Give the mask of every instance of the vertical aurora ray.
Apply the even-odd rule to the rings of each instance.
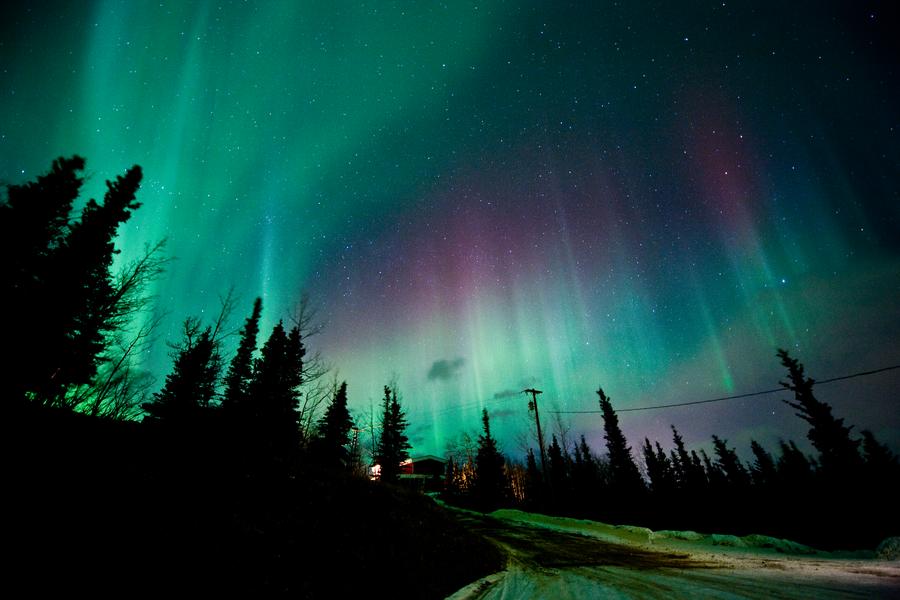
[[[351,406],[362,412],[396,376],[410,416],[417,452],[436,453],[461,430],[477,428],[482,406],[497,415],[493,428],[509,453],[527,418],[521,389],[534,385],[545,391],[542,406],[573,410],[594,409],[599,383],[620,407],[683,401],[772,387],[780,376],[773,347],[789,346],[818,378],[900,361],[900,237],[900,148],[896,135],[898,98],[892,37],[879,10],[829,5],[646,7],[638,3],[478,3],[361,5],[357,3],[152,3],[99,0],[82,5],[11,6],[0,45],[0,180],[16,184],[44,171],[55,156],[80,152],[88,159],[90,194],[102,195],[103,181],[136,163],[144,167],[143,206],[120,232],[121,263],[164,236],[176,261],[152,290],[169,316],[160,337],[174,340],[181,317],[215,312],[218,295],[235,285],[244,312],[255,295],[264,296],[263,332],[287,314],[306,290],[317,304],[326,330],[312,342],[349,382]],[[800,438],[789,410],[749,402],[692,413],[629,413],[622,420],[628,434],[666,437],[672,421],[696,444],[715,432],[736,441],[751,435]],[[896,377],[859,392],[826,396],[852,422],[898,444],[900,416],[884,403],[896,390]],[[573,431],[602,444],[597,418],[572,417]],[[161,379],[169,363],[161,342],[145,363]]]

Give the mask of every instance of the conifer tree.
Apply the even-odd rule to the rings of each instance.
[[[644,483],[632,456],[630,448],[618,424],[618,418],[609,399],[600,387],[597,392],[600,397],[599,401],[602,413],[609,460],[609,469],[610,485],[619,492],[627,495],[642,492],[644,488]]]
[[[780,483],[789,487],[802,487],[811,480],[813,473],[813,465],[807,456],[802,453],[793,441],[785,442],[780,440],[779,445],[781,453],[777,461],[776,467]]]
[[[253,427],[258,448],[277,460],[285,460],[295,456],[299,450],[298,392],[297,387],[301,377],[302,362],[297,360],[298,352],[295,336],[288,337],[280,321],[273,329],[268,339],[261,349],[260,356],[255,362],[253,379],[249,387],[253,409],[252,413]]]
[[[53,298],[65,298],[48,322],[58,327],[44,342],[56,355],[45,359],[55,370],[48,374],[49,379],[42,393],[46,402],[52,402],[61,397],[69,385],[88,383],[95,374],[105,346],[105,335],[111,328],[112,309],[115,303],[114,288],[110,270],[115,252],[114,239],[120,224],[126,222],[140,205],[135,198],[142,176],[140,167],[135,166],[112,182],[106,181],[107,191],[102,205],[91,198],[82,211],[81,219],[70,226],[62,251],[53,254],[54,281],[49,292]],[[56,344],[52,336],[55,332]]]
[[[549,472],[551,487],[551,493],[558,497],[564,496],[568,475],[567,470],[567,462],[562,447],[561,447],[555,434],[553,434],[550,445],[548,447],[547,451],[549,466]]]
[[[285,359],[287,367],[286,378],[286,384],[291,391],[293,410],[296,413],[299,401],[299,397],[300,393],[299,388],[304,382],[304,361],[306,354],[306,349],[303,342],[301,330],[299,325],[295,325],[289,332],[287,338]]]
[[[900,465],[897,457],[886,445],[879,442],[871,431],[864,429],[861,433],[863,437],[862,446],[867,472],[872,478],[879,478],[884,481],[896,481],[900,471]]]
[[[7,201],[0,206],[0,263],[0,290],[7,307],[3,331],[8,353],[0,372],[3,395],[18,403],[27,395],[46,405],[62,404],[67,391],[74,386],[89,384],[96,374],[108,341],[108,334],[119,324],[116,320],[117,296],[110,270],[115,249],[113,241],[119,228],[141,204],[134,200],[142,176],[140,167],[135,166],[112,182],[108,181],[103,204],[90,199],[82,210],[80,220],[70,222],[69,215],[83,181],[78,174],[85,167],[82,157],[55,160],[50,173],[29,184],[7,187]]]
[[[706,477],[710,488],[716,491],[721,491],[727,487],[727,477],[720,465],[716,462],[713,462],[705,451],[702,448],[699,453],[703,464]]]
[[[735,488],[746,488],[750,482],[750,478],[746,469],[738,457],[734,448],[728,448],[726,441],[713,434],[712,436],[714,448],[717,458],[717,464],[723,472],[728,483]]]
[[[672,462],[678,488],[686,490],[697,490],[702,487],[704,478],[701,465],[696,464],[686,449],[683,438],[674,425],[672,425],[673,441],[675,448],[672,452]]]
[[[805,376],[803,365],[796,359],[790,357],[786,350],[779,349],[777,354],[783,366],[788,369],[788,381],[781,382],[782,386],[794,393],[795,401],[784,401],[797,411],[796,415],[809,423],[810,429],[807,436],[820,455],[819,460],[823,474],[827,477],[844,477],[856,475],[863,462],[859,452],[860,440],[855,440],[850,437],[851,427],[845,426],[842,418],[838,419],[833,416],[831,406],[816,399],[813,393],[814,380]]]
[[[525,497],[526,503],[530,508],[534,509],[542,507],[543,503],[543,482],[541,472],[537,465],[536,459],[532,449],[528,448],[526,456]]]
[[[754,461],[750,468],[750,472],[753,482],[758,486],[763,487],[772,485],[775,481],[777,477],[777,473],[774,459],[771,454],[764,449],[756,440],[751,440],[751,450],[754,456]]]
[[[692,450],[690,454],[691,459],[692,471],[697,482],[697,487],[693,490],[699,490],[705,488],[710,483],[703,463],[695,450]]]
[[[389,386],[385,386],[381,424],[381,433],[376,450],[376,460],[381,468],[381,481],[395,483],[399,474],[400,463],[409,458],[408,451],[411,447],[405,432],[408,424],[397,398],[396,390],[392,390]]]
[[[198,320],[192,318],[186,320],[183,326],[183,341],[175,348],[173,371],[167,376],[163,389],[154,395],[154,401],[143,405],[150,421],[176,425],[183,425],[196,423],[215,395],[221,368],[221,364],[217,344],[211,327],[202,328]]]
[[[498,448],[496,442],[491,433],[489,418],[487,410],[483,409],[482,419],[483,431],[478,440],[478,448],[475,461],[475,472],[474,493],[476,501],[480,509],[484,511],[494,510],[508,499],[508,486],[504,469],[505,460]]]
[[[347,383],[343,381],[333,394],[332,399],[318,425],[317,437],[314,444],[317,457],[325,466],[336,467],[346,465],[348,456],[346,447],[350,440],[350,431],[354,424],[347,406]]]
[[[596,460],[594,454],[586,440],[585,436],[582,434],[580,437],[579,447],[585,466],[591,470],[596,470]]]
[[[582,513],[588,512],[592,506],[599,482],[599,477],[597,461],[584,436],[581,434],[579,443],[574,446],[573,454],[574,458],[571,468],[570,476],[573,499],[573,505]]]
[[[262,305],[261,298],[257,297],[254,302],[252,313],[246,320],[240,334],[240,339],[236,353],[230,364],[225,380],[225,390],[222,402],[222,408],[231,413],[238,413],[249,414],[249,394],[250,386],[253,376],[253,354],[256,348]]]
[[[660,496],[664,496],[672,492],[675,486],[674,473],[671,462],[657,441],[655,449],[647,438],[645,438],[642,450],[647,470],[647,475],[650,480],[650,488],[653,493]]]

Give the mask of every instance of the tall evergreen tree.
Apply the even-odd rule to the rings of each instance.
[[[48,322],[53,323],[57,315],[60,319],[56,324],[56,346],[52,337],[43,340],[57,355],[48,362],[57,365],[52,373],[47,373],[50,380],[43,391],[45,401],[52,402],[59,398],[70,385],[89,382],[95,374],[105,346],[105,335],[111,328],[112,309],[115,303],[115,291],[110,270],[115,252],[114,239],[120,225],[129,219],[132,212],[142,205],[134,199],[142,178],[142,170],[136,165],[112,182],[106,181],[107,191],[102,205],[91,198],[82,210],[81,219],[71,225],[62,251],[54,254],[55,286],[51,286],[51,297],[67,299]]]
[[[675,446],[672,459],[673,467],[676,477],[678,487],[682,489],[689,489],[695,486],[691,480],[693,475],[691,458],[687,451],[682,437],[674,425],[670,425],[673,432],[673,442]]]
[[[240,334],[240,339],[236,353],[230,364],[225,380],[225,390],[222,402],[223,409],[231,413],[242,413],[247,414],[249,410],[249,394],[250,386],[253,376],[253,354],[256,349],[262,306],[262,299],[257,297],[254,302],[252,313],[246,320]]]
[[[655,448],[651,444],[648,438],[645,438],[642,450],[647,470],[647,475],[650,480],[650,488],[653,493],[660,496],[664,496],[669,494],[675,489],[675,476],[672,463],[657,441]]]
[[[134,200],[142,176],[140,167],[133,167],[113,182],[108,182],[103,204],[90,199],[83,208],[80,220],[70,222],[69,215],[83,181],[78,174],[84,167],[84,160],[79,157],[55,160],[50,173],[29,184],[7,187],[7,201],[0,206],[0,254],[4,257],[0,271],[0,286],[7,308],[3,325],[5,342],[9,351],[0,372],[4,396],[20,402],[27,395],[45,404],[63,404],[66,392],[75,385],[87,385],[96,374],[108,341],[108,335],[119,323],[115,320],[117,303],[116,290],[110,271],[115,250],[113,241],[119,228],[141,204]]]
[[[700,457],[695,450],[692,450],[690,454],[691,459],[692,471],[696,478],[697,486],[691,489],[698,491],[707,487],[710,482],[705,469],[704,464]]]
[[[564,451],[559,442],[555,434],[553,434],[550,444],[547,449],[548,465],[548,473],[550,481],[550,485],[549,492],[552,500],[556,503],[563,501],[568,495],[568,463]]]
[[[900,472],[900,465],[897,457],[886,445],[879,442],[871,431],[864,429],[861,433],[863,437],[862,446],[865,459],[867,473],[871,476],[887,481],[896,480]]]
[[[779,442],[780,452],[781,452],[776,465],[779,482],[783,485],[790,487],[802,488],[811,480],[813,473],[813,466],[809,458],[801,452],[793,441],[786,442],[782,440]]]
[[[642,492],[644,488],[644,482],[635,463],[625,437],[618,424],[618,418],[609,399],[600,387],[597,392],[600,398],[599,402],[604,423],[604,428],[609,460],[609,469],[610,485],[620,493],[631,494]]]
[[[728,479],[724,471],[718,462],[713,462],[705,451],[701,448],[700,453],[705,473],[710,489],[716,491],[721,491],[727,488]]]
[[[544,499],[543,496],[543,481],[540,469],[538,468],[535,456],[532,449],[528,448],[526,458],[525,500],[528,506],[533,509],[542,507]]]
[[[292,400],[295,413],[296,411],[300,394],[299,388],[304,382],[306,348],[303,342],[300,326],[295,326],[288,332],[286,347],[286,353],[285,357],[287,366],[286,383],[291,392]]]
[[[579,443],[574,446],[573,454],[574,458],[570,472],[570,486],[573,497],[573,505],[580,513],[584,514],[591,510],[599,484],[599,477],[597,461],[586,440],[585,436],[581,434]]]
[[[293,336],[289,338],[280,321],[273,329],[268,339],[261,349],[260,356],[255,362],[254,375],[249,387],[253,408],[252,416],[256,442],[260,450],[278,460],[288,460],[296,456],[300,448],[300,437],[298,415],[298,383],[301,379],[302,362],[297,360],[298,350]]]
[[[838,419],[833,416],[831,406],[816,399],[813,393],[814,380],[805,376],[803,365],[789,355],[785,349],[779,349],[777,354],[783,366],[788,369],[788,381],[781,382],[782,386],[794,393],[795,401],[784,401],[796,410],[798,416],[809,423],[810,429],[807,436],[820,455],[819,460],[824,475],[828,477],[844,477],[856,475],[863,462],[859,452],[860,440],[855,440],[850,437],[851,427],[845,426],[842,419]]]
[[[718,465],[724,474],[727,481],[733,487],[741,489],[746,488],[750,482],[750,478],[746,468],[737,456],[735,449],[727,447],[727,441],[713,435],[712,437]]]
[[[496,442],[491,433],[488,413],[486,409],[483,409],[482,419],[483,431],[478,440],[478,448],[475,461],[475,474],[474,491],[475,499],[480,509],[484,511],[492,510],[503,504],[508,498],[508,485],[504,468],[505,460],[498,448]]]
[[[409,458],[408,451],[411,447],[405,432],[408,424],[398,401],[396,390],[392,390],[389,386],[385,386],[381,424],[381,432],[376,451],[376,459],[381,469],[381,481],[388,482],[395,482],[399,474],[400,463]]]
[[[323,416],[318,423],[318,430],[314,445],[316,456],[327,467],[341,467],[347,464],[348,454],[346,446],[350,441],[350,431],[353,426],[353,421],[350,415],[347,404],[347,382],[342,382],[332,395],[332,399]]]
[[[150,421],[178,425],[195,423],[215,395],[221,368],[221,362],[216,341],[213,336],[211,327],[202,328],[197,319],[187,319],[183,326],[183,341],[175,348],[173,370],[167,377],[163,389],[154,396],[154,401],[143,405]]]
[[[39,176],[35,182],[8,186],[6,201],[0,205],[0,294],[5,306],[2,325],[5,357],[0,363],[0,396],[17,402],[24,400],[26,392],[34,392],[36,386],[41,384],[43,359],[38,360],[38,351],[44,343],[39,336],[47,334],[44,316],[59,299],[50,297],[49,290],[54,278],[50,261],[64,243],[74,200],[78,197],[83,180],[79,175],[84,168],[84,158],[76,157],[55,159],[49,173]]]
[[[707,482],[702,461],[695,451],[688,452],[680,432],[672,425],[674,449],[672,453],[672,463],[677,487],[690,493],[696,493],[702,491]]]
[[[751,440],[751,450],[754,456],[754,461],[750,468],[750,473],[753,481],[757,486],[764,487],[772,485],[776,480],[777,474],[774,457],[767,451],[755,440]]]

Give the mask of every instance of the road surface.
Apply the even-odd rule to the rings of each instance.
[[[900,598],[900,563],[873,560],[786,556],[771,552],[719,552],[714,549],[683,548],[677,544],[641,543],[636,535],[631,541],[627,532],[616,543],[576,533],[555,530],[458,511],[457,516],[470,528],[497,544],[508,556],[507,570],[474,583],[450,597],[454,600],[547,598],[557,600],[572,598],[720,598],[824,599],[841,598]]]

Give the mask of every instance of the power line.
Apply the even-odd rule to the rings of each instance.
[[[704,404],[749,397],[770,394],[787,390],[787,388],[781,387],[772,389],[748,393],[696,401],[641,407],[617,409],[617,413],[660,409]],[[900,364],[872,370],[856,373],[813,382],[820,385],[879,373],[900,368]],[[597,414],[603,412],[599,410],[590,410],[586,411],[548,411],[555,414]]]

